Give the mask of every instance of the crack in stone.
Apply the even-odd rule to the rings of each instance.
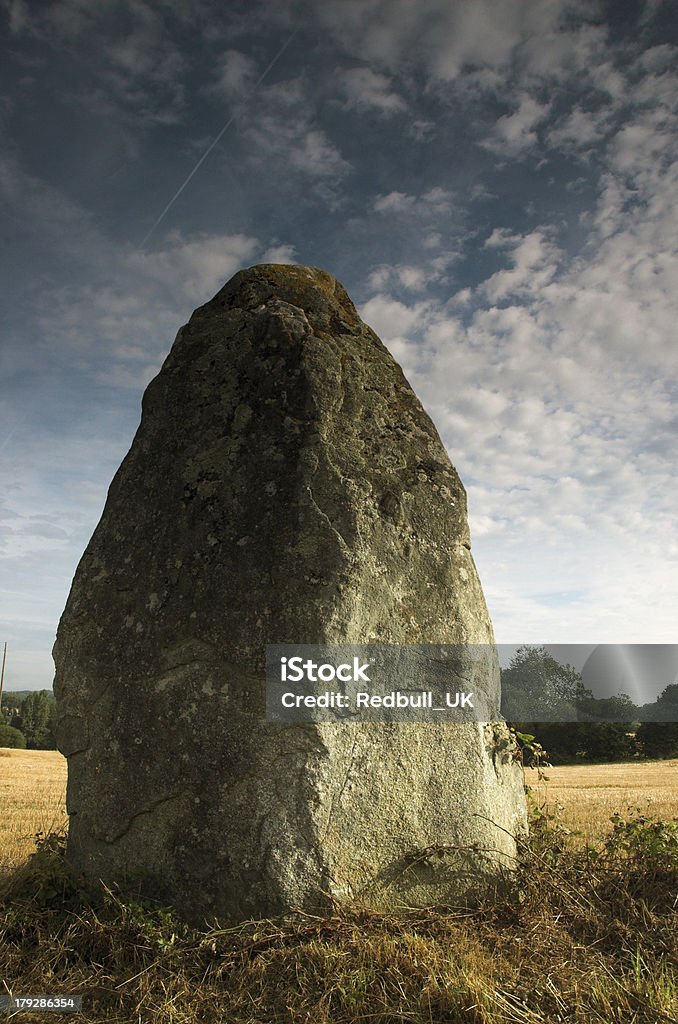
[[[125,826],[118,832],[114,834],[108,833],[103,838],[106,843],[113,844],[117,842],[129,832],[132,825],[138,818],[145,814],[152,814],[160,805],[184,798],[184,793],[178,793],[172,795],[160,798],[145,807],[134,813]]]
[[[355,754],[358,738],[355,736],[349,757],[349,761],[340,790],[332,796],[329,810],[324,830],[323,841],[327,837],[331,824],[334,812],[335,804],[338,805],[344,792],[355,760]]]
[[[336,537],[340,544],[343,553],[350,559],[351,557],[351,550],[344,537],[333,523],[326,513],[319,506],[314,497],[311,487],[307,483],[306,488],[311,499],[312,504],[319,514],[326,522],[332,532]]]

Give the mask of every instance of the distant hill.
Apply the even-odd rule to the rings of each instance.
[[[2,700],[3,704],[7,703],[10,698],[18,698],[22,700],[31,693],[36,692],[40,692],[40,690],[15,690],[3,689]],[[44,687],[42,689],[46,690],[50,698],[54,700],[54,695],[51,688]]]

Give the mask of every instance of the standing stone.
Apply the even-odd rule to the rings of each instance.
[[[181,329],[163,368],[144,393],[142,420],[130,451],[111,484],[105,509],[76,573],[54,646],[59,748],[68,758],[69,861],[88,881],[124,882],[132,878],[171,901],[192,922],[271,916],[293,908],[322,909],[332,899],[356,899],[384,908],[455,901],[511,860],[526,818],[522,780],[504,724],[279,724],[265,721],[265,645],[275,643],[492,643],[492,628],[470,550],[465,491],[428,416],[385,346],[361,320],[343,287],[327,272],[302,266],[262,265],[240,272]],[[499,694],[498,669],[494,654],[485,664],[487,690]],[[434,845],[467,847],[436,859],[416,853]]]

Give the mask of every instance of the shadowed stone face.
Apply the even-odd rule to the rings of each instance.
[[[264,722],[266,643],[490,643],[493,633],[470,550],[464,489],[429,418],[393,359],[331,274],[309,267],[264,265],[240,272],[181,329],[166,361],[144,395],[142,420],[130,451],[112,482],[103,515],[77,570],[54,648],[60,748],[69,759],[69,860],[90,880],[122,881],[131,876],[169,897],[191,921],[273,915],[294,906],[322,910],[326,896],[358,898],[376,906],[431,904],[458,898],[516,851],[509,834],[525,827],[524,789],[503,725],[359,724],[278,725]],[[496,853],[456,855],[405,869],[408,855],[434,844],[467,846],[475,843]],[[490,657],[483,685],[498,694],[498,666]]]

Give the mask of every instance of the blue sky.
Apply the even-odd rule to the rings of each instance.
[[[139,424],[140,397],[187,317],[241,267],[265,261],[308,263],[334,272],[401,364],[432,417],[467,488],[474,553],[500,643],[673,643],[678,602],[678,531],[676,511],[677,133],[676,18],[673,3],[542,0],[254,0],[221,4],[199,0],[0,0],[3,53],[0,74],[0,211],[3,233],[0,429],[0,639],[10,643],[6,685],[14,689],[52,685],[51,644],[75,568],[102,510],[107,488]],[[158,224],[163,211],[229,120],[230,125]]]

